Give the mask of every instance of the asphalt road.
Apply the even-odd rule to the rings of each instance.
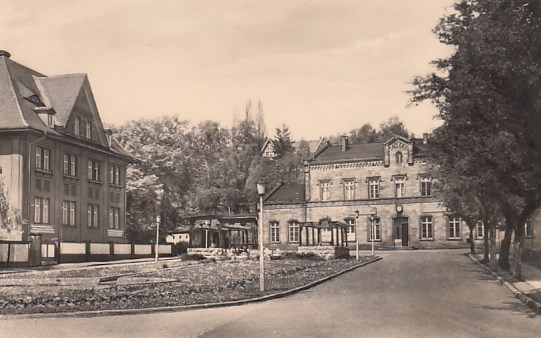
[[[520,302],[503,286],[493,280],[461,251],[418,251],[385,253],[383,260],[358,269],[295,296],[257,304],[225,308],[147,315],[119,316],[96,318],[78,318],[20,319],[0,320],[0,337],[7,337],[541,337],[541,318]]]

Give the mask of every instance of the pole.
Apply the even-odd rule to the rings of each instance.
[[[356,260],[359,261],[359,246],[358,229],[358,215],[355,219],[355,230],[356,248]]]
[[[371,246],[372,256],[376,255],[375,254],[374,244],[375,236],[374,218],[372,216],[371,221],[371,226],[372,230],[371,235],[371,242],[372,240]]]
[[[156,239],[155,250],[155,262],[158,263],[159,255],[159,245],[158,247],[159,241],[159,235],[160,223],[160,219],[159,215],[156,219],[157,223]]]
[[[264,259],[263,238],[263,195],[260,195],[260,207],[259,228],[259,250],[260,272],[260,291],[265,291],[264,268]]]

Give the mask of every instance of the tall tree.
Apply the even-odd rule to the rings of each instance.
[[[505,195],[497,200],[506,221],[505,237],[502,241],[499,266],[505,269],[509,268],[509,254],[512,234],[515,233],[515,260],[514,273],[520,277],[521,254],[524,238],[524,223],[541,203],[541,140],[536,134],[541,127],[541,21],[541,3],[534,0],[463,0],[454,5],[455,11],[442,18],[435,31],[441,42],[454,47],[453,53],[447,58],[434,61],[438,72],[414,79],[413,102],[431,100],[439,110],[438,117],[442,119],[447,127],[453,126],[452,131],[463,136],[465,140],[475,135],[482,135],[485,147],[484,151],[477,150],[478,156],[497,155],[505,152],[507,157],[495,156],[477,169],[482,171],[491,170],[499,185],[491,191],[497,196]],[[498,149],[495,144],[503,147]]]
[[[281,128],[276,128],[276,133],[272,141],[276,152],[278,157],[283,156],[287,153],[292,153],[295,149],[294,145],[295,141],[293,140],[290,132],[288,127],[283,123]]]

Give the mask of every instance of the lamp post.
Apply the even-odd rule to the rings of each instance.
[[[356,260],[359,261],[359,247],[358,228],[358,219],[360,214],[358,210],[356,210],[355,213],[355,229],[354,229],[356,244]]]
[[[265,193],[265,185],[261,182],[257,182],[257,192],[259,196],[259,201],[260,209],[258,233],[259,251],[260,273],[260,291],[265,291],[264,268],[264,260],[263,237],[263,197]]]
[[[156,234],[155,254],[155,260],[156,264],[158,262],[159,254],[159,245],[158,247],[159,241],[159,235],[160,223],[161,219],[160,215],[157,215],[156,218],[157,229]]]

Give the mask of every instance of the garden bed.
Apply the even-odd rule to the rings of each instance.
[[[259,292],[259,261],[224,261],[216,262],[211,260],[193,261],[172,260],[155,264],[113,266],[60,271],[43,271],[5,275],[0,277],[0,314],[56,313],[63,312],[148,308],[213,303],[250,299],[280,292],[302,286],[352,267],[360,263],[352,259],[322,260],[306,258],[302,259],[285,259],[266,262],[266,292]],[[117,280],[102,284],[98,283],[101,277],[120,276]],[[369,257],[362,257],[361,262],[368,261]]]

